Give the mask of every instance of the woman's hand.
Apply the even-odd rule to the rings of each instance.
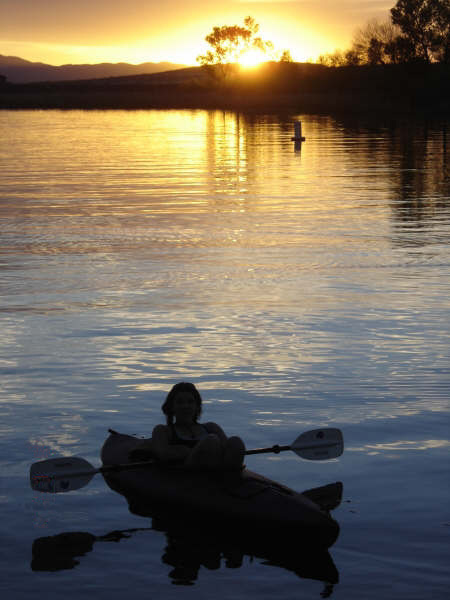
[[[131,450],[128,455],[129,460],[133,462],[140,462],[148,460],[154,458],[154,456],[151,450],[143,448],[136,448],[132,450]]]

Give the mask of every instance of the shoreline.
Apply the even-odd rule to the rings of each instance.
[[[101,109],[218,109],[242,111],[272,111],[287,110],[307,113],[350,112],[359,114],[369,112],[410,114],[418,112],[450,114],[450,67],[446,65],[433,65],[426,67],[422,65],[331,68],[287,63],[270,65],[258,72],[236,74],[221,81],[211,76],[211,71],[197,71],[181,82],[176,71],[157,76],[117,77],[101,79],[55,82],[13,83],[4,82],[0,86],[0,109]]]
[[[407,101],[383,95],[366,94],[347,92],[312,92],[265,94],[246,94],[242,92],[225,91],[190,92],[186,90],[125,89],[105,90],[82,89],[74,90],[57,90],[35,89],[25,91],[19,90],[0,90],[0,110],[26,110],[33,109],[50,110],[54,109],[67,110],[131,110],[154,109],[216,109],[244,111],[261,110],[271,112],[282,110],[292,110],[297,112],[314,113],[342,111],[355,113],[380,112],[408,113],[427,112],[450,114],[450,101],[443,97],[442,102],[424,103],[412,98]]]

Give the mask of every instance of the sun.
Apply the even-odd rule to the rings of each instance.
[[[255,48],[251,48],[243,53],[239,58],[239,63],[241,67],[246,68],[253,68],[259,66],[263,62],[267,61],[267,56],[260,50]]]

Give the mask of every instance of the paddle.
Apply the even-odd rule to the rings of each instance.
[[[32,489],[42,492],[54,493],[67,492],[82,488],[89,483],[93,476],[99,473],[105,474],[145,467],[154,464],[155,460],[115,465],[107,465],[96,469],[85,459],[78,457],[60,457],[37,462],[30,467],[30,481]],[[343,436],[339,429],[328,428],[305,432],[296,438],[292,444],[284,446],[275,445],[271,447],[245,451],[245,455],[268,453],[278,453],[284,451],[291,450],[301,457],[308,460],[327,460],[335,458],[341,455],[343,451]]]
[[[331,428],[307,431],[296,438],[296,440],[290,445],[283,446],[275,445],[271,447],[246,451],[244,455],[250,455],[264,453],[278,453],[284,451],[290,450],[294,452],[299,456],[307,460],[328,460],[340,456],[343,452],[344,445],[342,433],[339,429]]]

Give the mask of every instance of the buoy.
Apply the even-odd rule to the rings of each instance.
[[[302,126],[300,121],[295,121],[294,124],[294,137],[292,137],[290,141],[301,142],[305,141],[305,137],[302,137]]]

